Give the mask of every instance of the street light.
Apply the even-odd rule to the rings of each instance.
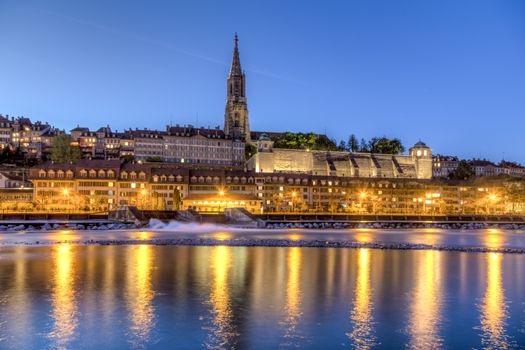
[[[498,200],[498,198],[496,194],[492,193],[490,194],[489,194],[488,198],[490,203],[493,204]],[[490,207],[487,207],[487,212],[490,213]],[[493,213],[497,212],[496,211],[494,208]]]
[[[219,202],[218,200],[219,205],[218,210],[219,214],[221,211],[221,204],[222,198],[223,198],[225,193],[223,189],[219,189],[218,194],[220,198]]]

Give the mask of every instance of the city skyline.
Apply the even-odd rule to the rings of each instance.
[[[278,15],[271,11],[275,5],[260,6],[261,19],[254,19],[253,8],[231,3],[223,8],[209,4],[199,18],[187,5],[162,5],[144,10],[155,15],[156,22],[138,20],[140,7],[121,9],[107,5],[104,15],[94,18],[100,11],[101,3],[84,7],[53,2],[45,7],[6,2],[0,17],[6,52],[0,59],[5,70],[2,74],[8,83],[0,87],[1,112],[13,116],[22,115],[69,130],[78,125],[92,127],[109,125],[120,130],[131,127],[163,129],[167,123],[214,127],[221,124],[226,96],[224,80],[228,71],[234,31],[239,32],[239,44],[247,77],[247,95],[251,122],[253,130],[319,132],[341,141],[352,133],[365,138],[384,135],[398,137],[408,146],[421,138],[438,153],[470,158],[506,159],[525,162],[525,157],[520,153],[519,124],[523,105],[521,79],[525,70],[523,46],[517,42],[524,30],[518,21],[525,12],[519,2],[510,2],[505,6],[489,6],[486,2],[453,6],[448,2],[439,7],[429,4],[403,9],[402,3],[384,7],[378,13],[363,5],[285,8]],[[328,14],[336,17],[337,8],[357,22],[324,21],[317,16]],[[262,19],[282,18],[261,34],[255,29]],[[293,10],[300,11],[303,19],[287,23],[282,17]],[[474,19],[461,18],[462,14],[474,10],[480,15]],[[305,22],[313,18],[325,25],[314,28]],[[225,24],[212,33],[209,27],[221,19]],[[238,9],[241,20],[232,20],[231,9]],[[424,18],[432,21],[432,31],[422,23]],[[410,33],[412,24],[417,24],[421,33]],[[209,25],[198,27],[202,22],[211,19]],[[464,25],[464,33],[453,31]],[[9,40],[16,31],[18,41]],[[401,14],[405,16],[406,24],[400,22]],[[384,30],[389,25],[394,25],[389,33]],[[382,19],[380,28],[372,27]],[[194,20],[194,26],[183,25]],[[183,19],[185,11],[192,14]],[[383,39],[366,42],[370,38]]]

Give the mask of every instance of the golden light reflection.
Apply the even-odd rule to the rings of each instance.
[[[213,318],[212,322],[213,326],[209,338],[210,341],[206,344],[209,349],[234,347],[233,341],[237,334],[232,323],[233,318],[229,293],[228,276],[232,263],[232,254],[231,247],[227,246],[216,246],[211,249],[211,264],[212,279],[210,299],[212,310]]]
[[[503,255],[498,253],[490,253],[487,257],[487,286],[484,298],[480,306],[481,316],[481,340],[482,344],[485,348],[496,349],[506,349],[511,347],[510,338],[505,334],[506,322],[509,316],[508,314],[502,281],[502,263]]]
[[[369,228],[355,228],[351,230],[353,230],[359,232],[370,232],[374,231],[373,229]]]
[[[298,241],[302,239],[304,237],[300,234],[294,233],[288,235],[288,239],[292,241]]]
[[[366,233],[359,233],[355,235],[355,239],[360,243],[368,243],[373,242],[374,238],[373,238],[372,234]]]
[[[142,347],[150,338],[150,334],[155,322],[155,309],[152,303],[155,295],[153,289],[151,280],[154,264],[154,254],[153,247],[149,245],[129,246],[129,255],[127,259],[128,267],[126,272],[127,276],[126,293],[125,297],[129,315],[130,323],[129,330],[131,335],[130,342],[133,347]]]
[[[482,239],[484,244],[489,248],[499,248],[503,246],[505,241],[505,236],[501,230],[497,229],[488,229],[486,233],[487,234],[482,235]]]
[[[230,240],[233,236],[230,232],[222,231],[220,232],[214,233],[213,236],[215,239],[221,241]]]
[[[408,330],[410,337],[409,347],[413,349],[433,349],[441,347],[443,340],[439,333],[439,328],[441,319],[442,297],[442,280],[441,265],[440,261],[441,253],[437,251],[429,250],[418,252],[423,255],[417,261],[419,262],[416,273],[415,287],[411,303]]]
[[[298,338],[297,327],[299,320],[302,314],[301,307],[301,295],[302,295],[300,283],[300,275],[302,260],[302,248],[298,247],[291,247],[287,249],[287,273],[285,319],[283,324],[281,325],[285,327],[285,338],[291,339]]]
[[[441,231],[440,229],[434,228],[425,228],[421,229],[422,232],[427,233],[437,233]]]
[[[53,262],[54,276],[52,294],[52,316],[54,323],[53,329],[49,335],[50,338],[54,339],[56,348],[61,349],[69,348],[68,343],[75,338],[75,334],[78,324],[78,312],[76,302],[75,273],[76,275],[73,248],[70,244],[62,244],[53,247]]]
[[[137,233],[137,239],[140,240],[151,240],[152,236],[153,238],[153,233],[148,231],[142,231]]]
[[[353,304],[353,308],[350,314],[350,319],[352,323],[352,331],[346,334],[353,341],[353,346],[360,349],[371,349],[375,344],[375,338],[373,334],[373,308],[370,269],[371,265],[370,260],[370,253],[369,249],[363,248],[358,250],[357,277]]]

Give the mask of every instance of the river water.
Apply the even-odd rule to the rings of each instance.
[[[51,242],[58,237],[85,238],[95,237],[148,238],[174,234],[170,232],[129,231],[125,233],[107,232],[69,232],[2,234],[0,250],[0,349],[94,349],[232,348],[247,349],[300,348],[318,349],[339,348],[410,348],[419,349],[442,348],[525,348],[525,254],[448,252],[433,250],[398,250],[279,247],[190,246],[53,244],[47,245],[8,244],[16,240]],[[474,244],[521,247],[521,234],[498,232],[418,232],[440,242],[449,240]],[[373,240],[386,239],[416,241],[421,239],[416,232],[405,232],[405,238],[395,238],[403,232],[352,232]],[[264,233],[221,230],[195,233],[200,236],[229,237],[257,236]],[[271,232],[272,235],[299,235],[315,237],[324,233]],[[330,232],[337,237],[345,233]]]

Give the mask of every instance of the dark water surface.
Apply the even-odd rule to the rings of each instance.
[[[268,349],[281,348],[406,348],[525,348],[525,254],[447,252],[430,250],[409,251],[360,249],[237,247],[187,247],[140,245],[109,246],[59,244],[47,246],[0,246],[0,349],[39,349],[43,348],[76,349],[176,348],[181,349],[210,348]]]

